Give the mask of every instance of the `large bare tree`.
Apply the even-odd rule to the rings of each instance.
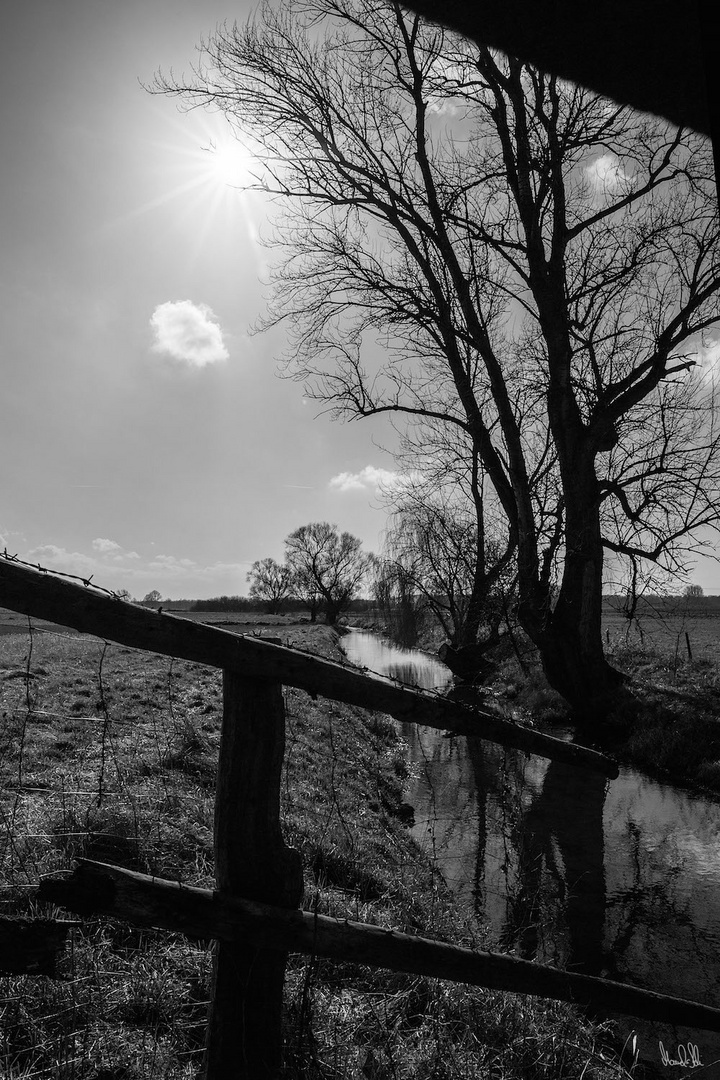
[[[702,527],[717,528],[718,440],[710,419],[712,393],[695,365],[702,356],[702,336],[718,326],[718,226],[711,148],[705,138],[631,111],[431,25],[386,0],[291,0],[280,7],[267,3],[247,26],[222,27],[205,43],[202,63],[190,81],[159,80],[158,89],[182,95],[187,104],[219,107],[239,133],[252,138],[263,186],[286,206],[279,223],[274,320],[286,320],[294,345],[290,369],[340,416],[426,417],[462,432],[483,465],[516,546],[520,621],[540,651],[548,679],[580,713],[597,716],[608,710],[624,678],[605,660],[601,631],[603,556],[607,547],[618,557],[682,565],[683,553]]]
[[[362,551],[362,541],[348,532],[338,533],[337,526],[323,522],[316,522],[298,528],[285,539],[286,561],[289,568],[291,588],[300,597],[309,602],[313,619],[319,603],[323,605],[328,623],[334,624],[341,613],[346,610],[367,579],[372,563],[372,555]]]

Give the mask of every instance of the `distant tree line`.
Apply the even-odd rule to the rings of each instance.
[[[240,595],[225,595],[216,597],[191,601],[183,601],[184,610],[195,611],[263,613],[269,613],[267,601]],[[375,599],[360,597],[353,599],[345,610],[349,612],[365,613],[376,609]],[[289,596],[283,602],[281,609],[282,613],[306,612],[308,608],[304,602],[296,597]]]

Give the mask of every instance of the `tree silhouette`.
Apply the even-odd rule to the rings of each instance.
[[[235,129],[253,139],[262,188],[284,203],[288,214],[279,224],[275,303],[268,323],[285,321],[294,345],[288,369],[338,416],[353,418],[387,413],[398,419],[426,418],[462,434],[481,463],[506,521],[507,543],[516,548],[520,622],[541,653],[546,676],[582,716],[600,716],[613,706],[624,678],[604,657],[601,627],[604,554],[681,571],[700,528],[718,528],[720,435],[712,421],[715,385],[702,368],[703,335],[718,326],[718,222],[711,147],[706,139],[613,103],[421,20],[394,3],[365,0],[290,0],[281,7],[266,3],[246,26],[221,27],[204,44],[203,61],[191,81],[159,80],[156,88],[222,110]]]

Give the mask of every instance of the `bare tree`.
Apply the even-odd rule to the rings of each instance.
[[[285,542],[287,563],[290,569],[293,592],[311,602],[311,616],[314,622],[319,598],[324,608],[328,623],[334,624],[339,616],[349,605],[366,579],[372,563],[372,556],[363,552],[361,540],[347,532],[338,533],[337,526],[326,523],[312,523],[301,527],[289,535]]]
[[[442,482],[434,476],[424,476],[404,485],[394,501],[394,511],[386,538],[380,579],[385,588],[391,587],[390,599],[409,623],[411,614],[429,613],[442,629],[446,638],[439,655],[457,676],[475,681],[491,670],[485,653],[500,642],[500,632],[514,586],[514,548],[487,533],[487,515],[482,496],[482,487],[475,469],[466,494],[458,482],[449,483],[447,472]]]
[[[183,95],[188,104],[220,107],[234,127],[254,138],[263,188],[285,202],[273,319],[287,321],[295,344],[290,370],[339,416],[426,417],[464,435],[490,481],[517,553],[519,620],[540,651],[548,679],[582,715],[603,715],[625,679],[604,657],[601,631],[603,555],[680,565],[699,528],[718,526],[718,439],[710,420],[711,395],[692,367],[702,354],[702,335],[718,325],[718,226],[711,148],[703,137],[638,114],[424,22],[388,0],[291,0],[280,8],[267,3],[247,27],[220,28],[205,45],[204,61],[189,84],[159,80],[157,89]]]
[[[282,609],[284,602],[290,593],[290,568],[286,565],[279,564],[273,558],[266,558],[254,562],[246,577],[250,583],[249,598],[261,600],[266,603],[268,612],[272,614],[278,614]]]

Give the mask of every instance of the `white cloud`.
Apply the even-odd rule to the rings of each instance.
[[[700,344],[699,348],[689,356],[696,364],[695,372],[699,382],[707,388],[711,388],[715,391],[720,383],[720,339],[709,338],[707,342]]]
[[[702,345],[698,353],[698,363],[705,369],[712,369],[717,370],[720,365],[720,338],[716,339],[710,339],[707,344]]]
[[[628,178],[622,166],[615,155],[608,153],[595,158],[585,170],[589,182],[597,193],[606,192],[615,192]]]
[[[121,545],[111,539],[105,538],[97,538],[92,541],[92,547],[99,557],[108,559],[115,563],[121,563],[128,559],[132,560],[139,559],[140,555],[134,550],[127,551],[123,549]]]
[[[97,538],[92,541],[92,548],[100,554],[115,554],[121,552],[121,547],[119,544],[112,540],[104,538]]]
[[[205,304],[196,304],[189,300],[174,302],[170,301],[156,306],[150,321],[154,336],[153,351],[166,354],[178,361],[197,368],[227,360],[229,355],[223,340],[222,330],[211,308]]]
[[[341,472],[330,479],[329,487],[342,492],[377,489],[394,485],[398,482],[399,474],[394,471],[368,465],[357,473]]]

